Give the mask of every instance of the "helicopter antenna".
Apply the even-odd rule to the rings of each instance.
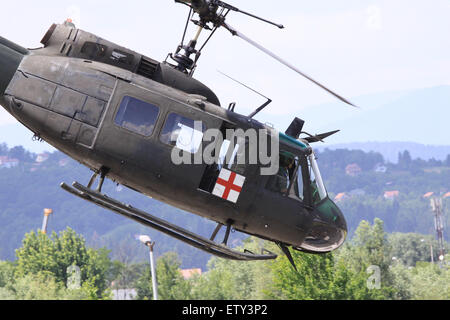
[[[264,95],[248,86],[241,82],[224,73],[219,70],[216,70],[220,73],[233,81],[234,81],[248,89],[266,99],[268,100],[256,109],[247,117],[252,118],[258,113],[262,110],[268,105],[272,102],[272,100]]]

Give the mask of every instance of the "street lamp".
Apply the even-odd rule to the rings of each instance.
[[[140,235],[139,234],[138,239],[140,241],[148,247],[149,247],[150,264],[151,268],[152,283],[153,293],[153,299],[158,301],[157,284],[156,277],[156,273],[153,255],[153,248],[155,244],[154,240],[153,243],[148,235]]]
[[[44,217],[41,229],[42,233],[46,234],[47,232],[47,226],[49,217],[53,212],[53,210],[48,208],[45,208],[44,211]]]

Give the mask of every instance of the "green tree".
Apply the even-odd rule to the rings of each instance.
[[[292,253],[298,272],[293,269],[286,257],[282,256],[272,263],[271,267],[273,274],[273,287],[269,294],[270,298],[283,299],[388,299],[395,297],[395,290],[393,286],[393,275],[389,273],[390,261],[390,248],[383,227],[383,222],[379,219],[375,219],[374,224],[370,225],[367,221],[362,221],[356,231],[353,239],[337,252],[315,255],[293,251]],[[370,282],[372,276],[370,270],[374,269],[379,272],[373,275],[376,285],[372,286]]]
[[[286,257],[280,257],[272,265],[272,269],[274,276],[273,290],[269,294],[270,297],[275,299],[304,300],[317,300],[333,299],[333,293],[330,287],[333,276],[333,258],[332,254],[314,255],[293,251],[292,255],[298,271],[294,270]]]
[[[348,267],[347,262],[343,259],[337,259],[334,253],[315,255],[294,251],[293,256],[298,272],[295,271],[285,257],[280,257],[272,265],[274,281],[272,290],[268,293],[268,297],[276,299],[313,300],[326,300],[383,299],[385,294],[380,290],[372,289],[367,285],[368,275],[364,270],[356,271]]]
[[[440,267],[439,265],[427,262],[417,262],[416,267],[409,267],[398,261],[392,268],[393,273],[395,273],[396,289],[404,295],[403,299],[434,300],[450,300],[450,269],[448,266]]]
[[[15,267],[13,263],[8,261],[0,261],[0,300],[9,300],[14,299],[14,294],[12,290],[12,286],[14,283],[14,279]]]
[[[272,284],[272,273],[268,262],[264,261],[237,261],[213,257],[208,261],[208,271],[204,273],[200,276],[190,280],[192,289],[191,294],[194,299],[223,300],[241,300],[250,299],[254,300],[267,298],[267,293],[270,289]],[[274,244],[266,242],[254,237],[249,237],[244,241],[242,246],[235,249],[243,252],[244,248],[253,252],[258,252],[264,247],[272,251],[280,250]]]
[[[112,280],[111,283],[113,289],[126,289],[133,288],[137,280],[147,271],[148,263],[124,263],[116,260],[111,263],[113,264],[111,265],[109,278]]]
[[[349,268],[347,261],[335,257],[335,263],[334,278],[332,284],[332,288],[334,299],[349,300],[380,300],[386,298],[384,291],[376,288],[371,287],[367,284],[370,282],[368,270],[361,270],[358,272]]]
[[[8,156],[11,158],[15,158],[23,162],[30,162],[34,161],[35,157],[35,155],[30,152],[26,150],[21,146],[16,146],[10,149],[9,148]]]
[[[402,154],[402,152],[399,153],[398,160],[398,166],[403,169],[409,169],[411,165],[412,161],[411,155],[410,154],[408,150],[405,150]]]
[[[416,267],[411,270],[411,290],[412,298],[422,300],[450,300],[450,268],[446,267],[441,268],[436,264],[423,262],[419,262]]]
[[[183,278],[180,272],[180,266],[181,264],[176,253],[172,252],[168,252],[158,258],[156,267],[157,281],[158,299],[163,300],[181,300],[190,298],[190,289],[189,282]],[[148,266],[144,271],[142,275],[136,283],[137,295],[136,299],[153,299],[152,280],[150,269]]]
[[[80,271],[80,285],[90,288],[91,298],[95,298],[108,297],[110,293],[106,290],[108,285],[106,279],[110,263],[107,250],[103,249],[94,250],[86,247],[84,238],[76,234],[74,230],[68,228],[57,235],[54,231],[51,237],[39,231],[26,234],[21,248],[16,250],[17,260],[16,277],[20,278],[30,274],[42,274],[53,277],[57,283],[67,284],[68,278],[68,268],[72,266],[77,266]]]
[[[393,233],[388,235],[388,240],[392,249],[392,255],[394,260],[400,261],[407,266],[416,266],[417,261],[424,261],[431,262],[431,250],[430,246],[433,248],[438,248],[438,243],[432,236],[414,233]],[[433,260],[437,262],[438,256],[438,250],[434,250],[433,255]]]
[[[193,298],[197,300],[232,300],[233,294],[233,274],[226,265],[222,263],[222,259],[214,257],[210,259],[207,265],[209,270],[193,281],[192,292]]]
[[[257,282],[255,281],[256,273],[258,273],[260,262],[250,262],[234,261],[213,257],[208,263],[208,271],[201,276],[193,280],[192,294],[195,299],[204,300],[234,300],[255,299],[259,298],[256,292],[256,286]],[[259,273],[260,276],[264,276],[264,273]]]
[[[393,276],[393,287],[395,291],[395,298],[399,300],[407,300],[412,299],[412,294],[411,289],[412,285],[410,268],[413,267],[408,267],[403,264],[401,260],[395,260],[394,264],[391,266],[390,271]]]
[[[384,224],[381,219],[375,218],[372,227],[369,222],[362,220],[355,232],[355,235],[351,241],[352,246],[348,247],[353,253],[348,259],[353,260],[356,271],[359,271],[366,268],[371,265],[375,265],[381,268],[382,273],[387,271],[391,263],[391,248],[387,240],[387,235],[384,231]]]
[[[74,289],[66,288],[63,283],[56,281],[55,277],[48,273],[41,273],[33,274],[29,273],[29,274],[16,278],[6,287],[0,289],[0,300],[4,299],[11,300],[81,300],[92,299],[92,288],[85,282],[80,288]]]
[[[13,282],[14,277],[15,267],[13,263],[8,261],[0,261],[0,287],[5,287],[9,284]]]
[[[447,167],[450,167],[450,154],[448,154],[444,163]]]
[[[337,255],[338,259],[342,261],[347,267],[352,272],[360,277],[365,277],[368,279],[372,271],[377,273],[373,276],[379,276],[379,280],[376,288],[371,288],[370,293],[374,298],[381,299],[392,299],[396,297],[395,290],[393,286],[394,282],[394,275],[390,272],[390,268],[392,260],[391,247],[387,239],[387,235],[384,231],[384,225],[382,220],[375,218],[373,225],[364,220],[360,222],[354,236],[344,247],[340,249]]]

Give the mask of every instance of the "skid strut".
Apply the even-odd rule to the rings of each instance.
[[[100,181],[99,186],[96,190],[89,189],[98,174],[93,174],[87,188],[78,182],[74,182],[71,187],[65,183],[61,183],[61,187],[70,193],[88,201],[115,212],[149,227],[153,228],[188,244],[214,255],[224,258],[236,260],[266,260],[275,259],[277,255],[265,249],[259,254],[255,254],[248,251],[241,252],[230,248],[223,244],[218,244],[213,241],[222,224],[218,225],[210,239],[205,238],[189,231],[181,227],[154,216],[146,212],[123,203],[109,197],[104,194],[100,193],[102,181]],[[231,227],[231,223],[227,221],[227,228],[226,237],[223,242],[226,244]]]

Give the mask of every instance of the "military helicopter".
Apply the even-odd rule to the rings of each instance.
[[[69,21],[51,26],[41,41],[43,47],[29,50],[0,36],[0,104],[20,122],[34,133],[34,138],[43,140],[92,170],[93,174],[86,186],[78,182],[68,185],[62,182],[61,187],[76,196],[150,227],[219,257],[238,260],[258,260],[275,259],[277,255],[265,249],[258,253],[233,249],[227,245],[231,231],[235,230],[276,243],[295,267],[289,248],[309,253],[326,253],[338,248],[346,239],[347,227],[343,214],[327,194],[311,144],[320,141],[339,130],[313,136],[303,131],[304,120],[295,118],[284,133],[252,118],[270,103],[270,99],[247,116],[235,112],[235,103],[223,108],[215,93],[193,76],[203,48],[216,31],[221,27],[266,53],[344,102],[352,104],[226,23],[229,12],[238,12],[278,27],[284,27],[218,0],[174,0],[190,8],[181,43],[173,54],[169,54],[164,62],[160,62],[77,28]],[[209,239],[103,194],[102,187],[105,178],[160,201],[217,222]],[[239,162],[236,155],[252,149],[253,155],[259,155],[265,144],[279,169],[269,174],[260,174],[269,165],[261,160]],[[174,154],[186,159],[197,159],[207,144],[206,134],[210,128],[215,130],[210,140],[213,162],[173,163]],[[189,22],[198,26],[194,38],[185,45],[184,41]],[[264,140],[267,144],[256,143],[248,136],[236,134],[240,130],[254,130],[259,141]],[[200,33],[205,30],[211,33],[202,46],[196,50]],[[226,227],[222,242],[214,241],[221,227]],[[269,139],[275,139],[277,144],[268,143]]]

